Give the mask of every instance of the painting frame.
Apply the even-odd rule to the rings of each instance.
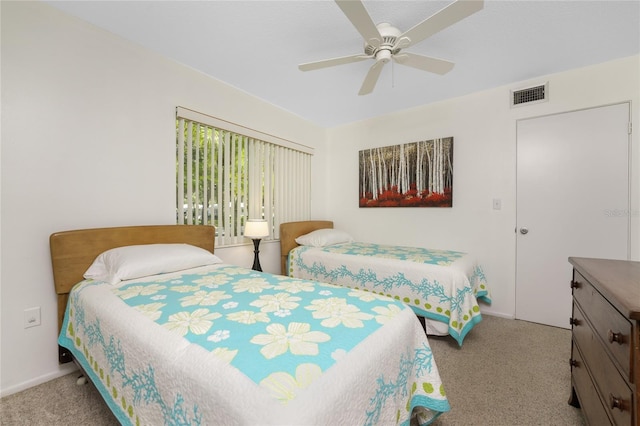
[[[392,207],[440,207],[449,208],[453,207],[453,136],[431,139],[382,147],[369,148],[359,151],[359,208]]]

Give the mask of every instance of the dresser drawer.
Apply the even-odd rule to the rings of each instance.
[[[574,343],[572,346],[572,359],[573,361],[571,371],[573,385],[576,392],[582,409],[586,417],[589,421],[589,425],[597,426],[610,424],[614,423],[607,417],[607,411],[601,401],[596,391],[593,383],[585,366],[581,355]]]
[[[634,395],[603,346],[601,341],[595,334],[589,325],[585,320],[585,316],[578,305],[574,304],[574,317],[573,334],[574,344],[578,349],[581,357],[593,380],[596,384],[606,410],[616,425],[631,425],[633,402]],[[615,400],[619,403],[614,404]]]
[[[632,375],[632,347],[631,343],[633,327],[630,321],[620,313],[578,272],[574,270],[574,284],[573,293],[574,299],[582,308],[583,312],[588,312],[588,318],[595,331],[613,356],[628,380],[633,381]]]

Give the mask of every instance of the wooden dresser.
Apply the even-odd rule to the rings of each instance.
[[[573,279],[571,283],[573,298],[572,316],[570,320],[572,328],[571,373],[572,390],[569,403],[581,408],[589,425],[630,425],[640,426],[640,418],[638,414],[640,379],[640,262],[570,257],[569,261],[573,266]]]

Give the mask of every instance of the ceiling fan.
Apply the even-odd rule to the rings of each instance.
[[[361,0],[334,0],[364,39],[364,53],[307,63],[298,65],[301,71],[307,71],[372,59],[376,61],[370,68],[360,89],[359,95],[365,95],[372,92],[382,71],[383,65],[392,59],[399,64],[442,75],[450,71],[455,66],[453,62],[404,51],[403,50],[425,39],[482,9],[484,4],[483,0],[458,0],[403,33],[398,29],[385,22],[375,25]]]

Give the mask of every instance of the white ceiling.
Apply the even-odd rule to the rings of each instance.
[[[640,53],[640,0],[610,1],[508,1],[486,0],[484,9],[412,47],[408,51],[453,61],[457,64],[452,71],[442,76],[391,63],[386,64],[374,92],[364,96],[356,95],[372,62],[366,61],[302,73],[296,66],[301,63],[362,53],[363,39],[335,3],[329,0],[249,1],[53,1],[51,5],[280,107],[324,127],[330,127],[565,70],[603,62]],[[447,1],[395,1],[365,1],[365,5],[375,23],[388,22],[404,31],[451,3]]]

